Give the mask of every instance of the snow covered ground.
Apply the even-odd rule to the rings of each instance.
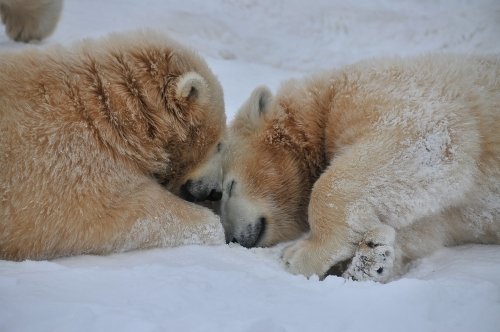
[[[334,277],[322,281],[291,275],[284,271],[279,262],[280,247],[267,249],[247,249],[233,245],[210,247],[191,246],[126,253],[104,257],[82,256],[46,262],[0,262],[0,331],[336,331],[500,331],[500,246],[484,246],[474,245],[445,249],[416,263],[404,278],[384,285],[371,282],[354,282]],[[255,86],[265,83],[275,90],[281,80],[320,69],[343,65],[357,60],[380,55],[406,55],[434,51],[500,53],[500,2],[496,0],[420,0],[367,0],[361,1],[313,0],[244,0],[178,1],[156,0],[67,0],[61,21],[54,35],[36,48],[55,43],[67,44],[85,37],[96,37],[112,32],[148,27],[164,31],[198,50],[207,60],[225,88],[226,111],[230,119]],[[5,35],[0,34],[0,50],[28,47],[10,42]]]

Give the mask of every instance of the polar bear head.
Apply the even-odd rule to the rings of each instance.
[[[198,202],[207,200],[212,201],[217,201],[221,199],[222,195],[222,178],[221,153],[222,127],[219,123],[219,134],[209,147],[206,155],[202,160],[189,170],[184,177],[183,182],[179,190],[182,197],[189,201]],[[176,96],[178,100],[183,100],[190,99],[195,100],[202,105],[210,104],[209,98],[211,93],[214,89],[210,89],[206,80],[195,72],[189,72],[180,77],[176,85]],[[214,100],[219,103],[223,93],[219,93],[216,97],[220,100]],[[211,131],[217,128],[214,124],[207,128]],[[197,145],[203,145],[211,142],[196,142]],[[205,122],[211,122],[207,118]],[[195,150],[196,146],[191,148]]]
[[[207,200],[216,201],[220,200],[222,192],[221,142],[225,129],[225,123],[222,90],[213,76],[207,79],[195,71],[189,71],[179,76],[173,84],[175,89],[172,100],[180,110],[185,109],[186,114],[194,115],[187,123],[189,127],[180,129],[183,135],[181,139],[169,148],[171,158],[175,156],[175,160],[171,159],[172,170],[176,172],[175,176],[170,176],[169,181],[164,183],[170,190],[189,201],[198,202]]]
[[[294,239],[307,229],[307,208],[309,193],[308,177],[292,142],[284,131],[276,129],[286,124],[288,115],[280,100],[274,99],[269,89],[265,87],[257,87],[238,112],[228,131],[226,142],[223,148],[223,171],[224,175],[221,205],[221,216],[225,228],[227,241],[235,241],[246,247],[263,246],[270,246],[282,241]]]
[[[159,33],[147,30],[124,34],[114,34],[102,41],[83,41],[81,53],[82,62],[81,77],[90,78],[87,84],[96,91],[89,96],[97,101],[95,109],[104,111],[106,129],[112,128],[112,134],[103,137],[114,149],[115,154],[124,156],[143,172],[152,176],[168,190],[191,201],[214,200],[220,199],[222,178],[220,151],[220,142],[226,130],[223,91],[219,81],[202,58],[192,50]]]

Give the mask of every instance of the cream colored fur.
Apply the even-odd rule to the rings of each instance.
[[[224,195],[221,205],[223,222],[230,239],[248,246],[266,246],[296,238],[308,227],[308,233],[286,249],[283,256],[286,267],[293,273],[324,276],[331,267],[350,262],[342,275],[360,280],[386,281],[401,274],[409,262],[443,247],[469,243],[500,244],[500,58],[433,54],[406,59],[395,58],[366,61],[341,69],[285,83],[273,99],[266,88],[258,88],[238,113],[229,131],[224,170]]]
[[[70,48],[55,47],[43,50],[32,49],[19,53],[0,53],[0,194],[0,258],[17,260],[28,259],[43,259],[76,254],[103,254],[134,249],[187,244],[215,244],[224,242],[224,234],[219,218],[209,210],[178,198],[180,187],[218,154],[218,144],[225,129],[223,94],[220,84],[202,59],[191,51],[157,33],[139,32],[112,35],[97,41],[88,40]]]
[[[63,0],[0,0],[0,14],[6,30],[7,35],[12,39],[17,41],[28,42],[32,40],[41,40],[49,36],[55,29],[59,20],[63,5]]]

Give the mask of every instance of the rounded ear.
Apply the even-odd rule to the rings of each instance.
[[[249,98],[243,105],[238,112],[236,118],[243,124],[250,129],[254,129],[258,127],[262,120],[264,114],[270,111],[270,106],[273,97],[271,92],[268,87],[264,86],[259,86],[254,90]]]
[[[207,100],[209,96],[209,90],[208,85],[206,81],[202,76],[195,72],[188,72],[179,77],[177,82],[176,89],[176,95],[177,99],[182,100],[192,101],[203,102]]]

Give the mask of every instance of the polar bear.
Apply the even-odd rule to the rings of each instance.
[[[7,35],[12,39],[16,41],[28,42],[32,40],[40,40],[46,38],[53,32],[56,27],[60,17],[63,5],[63,0],[0,0],[0,13],[2,21],[5,25]]]
[[[223,91],[217,79],[202,59],[192,51],[154,31],[110,35],[100,40],[88,40],[69,48],[58,47],[26,50],[21,53],[0,53],[0,166],[0,258],[13,260],[43,259],[80,254],[103,254],[135,249],[186,244],[224,244],[224,232],[219,217],[208,209],[178,198],[187,182],[196,183],[207,169],[213,168],[212,160],[220,160],[219,142],[225,130]],[[195,194],[207,196],[201,188]]]
[[[246,247],[269,246],[304,235],[284,250],[283,259],[287,269],[296,274],[324,276],[344,265],[343,276],[359,280],[387,281],[403,273],[408,262],[428,254],[441,247],[469,243],[500,244],[500,60],[499,56],[485,57],[435,54],[405,59],[393,58],[366,61],[301,80],[292,80],[284,83],[275,96],[265,87],[258,87],[238,112],[229,129],[224,155],[224,191],[221,203],[221,213],[228,241],[236,241]]]

